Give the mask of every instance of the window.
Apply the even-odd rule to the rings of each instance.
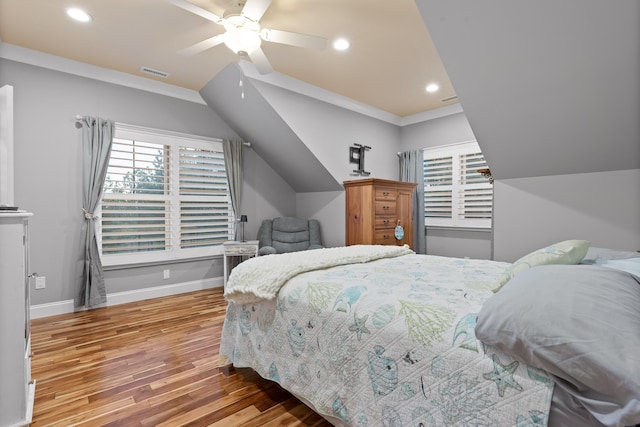
[[[231,239],[233,219],[221,141],[187,136],[117,124],[100,209],[101,226],[98,232],[103,264],[112,265],[162,261],[213,255],[221,253],[221,243]]]
[[[486,177],[476,171],[488,166],[476,141],[463,143],[424,149],[423,171],[424,175],[424,193],[425,225],[430,226],[484,228],[491,228],[493,188]]]

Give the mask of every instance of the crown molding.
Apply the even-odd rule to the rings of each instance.
[[[354,112],[396,125],[400,125],[400,117],[352,99],[318,87],[275,71],[267,74],[260,74],[252,63],[245,61],[239,61],[237,65],[245,77],[262,82],[313,98]]]
[[[205,105],[206,104],[197,91],[187,89],[161,82],[130,74],[88,64],[33,50],[6,43],[0,41],[0,58],[11,60],[53,70],[110,83],[154,93]]]
[[[400,121],[400,126],[405,126],[421,122],[423,122],[443,117],[464,112],[464,111],[460,103],[446,106],[436,109],[426,111],[408,116],[402,117]]]
[[[119,85],[206,105],[204,101],[198,92],[154,80],[80,62],[6,43],[0,41],[0,58],[6,59]],[[408,125],[458,113],[463,111],[460,103],[403,117],[398,116],[346,97],[312,85],[277,72],[273,72],[265,75],[258,73],[254,65],[246,61],[241,61],[236,64],[246,77],[279,87],[297,93],[367,116],[401,127]]]
[[[237,65],[245,77],[276,86],[282,88],[352,111],[401,127],[407,125],[430,120],[462,112],[462,107],[459,103],[419,113],[409,116],[401,117],[376,108],[324,89],[312,85],[277,72],[275,71],[268,74],[260,74],[252,63],[244,61],[240,61]]]

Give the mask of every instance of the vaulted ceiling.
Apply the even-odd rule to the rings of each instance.
[[[635,169],[640,168],[640,2],[633,0],[606,2],[595,0],[548,0],[526,1],[499,0],[473,1],[416,0],[419,10],[445,65],[473,131],[496,179]]]
[[[262,49],[277,72],[344,96],[400,117],[456,103],[455,93],[420,16],[413,0],[374,1],[366,0],[272,0],[260,22],[263,27],[313,35],[326,38],[330,46],[321,51],[263,41]],[[141,76],[197,91],[229,64],[243,60],[222,44],[191,56],[180,55],[178,51],[225,31],[222,26],[175,6],[165,0],[0,0],[0,38],[2,42],[134,75]],[[220,15],[237,12],[246,0],[189,0],[191,4]],[[91,23],[81,23],[70,20],[64,10],[71,6],[82,8],[92,16]],[[348,38],[352,46],[346,51],[336,51],[330,45],[336,38]],[[170,74],[165,78],[141,72],[141,67]],[[435,93],[426,93],[425,86],[435,82],[441,89]]]
[[[462,1],[426,0],[398,0],[391,2],[363,0],[273,0],[261,23],[267,27],[323,36],[330,41],[341,35],[351,39],[352,47],[348,52],[318,51],[289,46],[265,44],[264,50],[276,73],[329,91],[388,115],[398,125],[400,118],[460,101],[466,116],[496,178],[500,179],[640,168],[640,3],[635,0],[579,0],[520,2],[509,0]],[[161,0],[77,0],[74,4],[85,8],[94,16],[91,26],[70,22],[64,14],[65,0],[0,0],[0,38],[3,42],[195,90],[240,134],[255,141],[262,139],[288,143],[288,153],[309,161],[287,162],[277,144],[255,148],[298,191],[324,191],[339,188],[338,179],[294,131],[264,90],[250,85],[246,89],[261,94],[252,101],[259,112],[248,117],[244,106],[220,105],[212,94],[228,92],[238,79],[230,65],[241,60],[222,45],[187,58],[176,51],[223,31],[219,26]],[[192,0],[194,5],[210,10],[238,8],[231,0]],[[169,72],[168,79],[141,74],[140,66]],[[438,82],[442,90],[434,95],[424,92],[426,83]],[[253,66],[243,60],[240,69]]]

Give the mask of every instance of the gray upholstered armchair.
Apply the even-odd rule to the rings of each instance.
[[[305,250],[323,248],[321,240],[320,224],[317,220],[311,219],[305,219],[290,217],[277,217],[279,218],[263,220],[258,232],[259,248],[259,255],[263,255],[301,251]]]

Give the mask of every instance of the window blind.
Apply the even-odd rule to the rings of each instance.
[[[430,226],[463,227],[491,228],[493,188],[486,178],[477,172],[478,169],[486,168],[487,164],[476,142],[424,149],[423,171],[424,175],[424,191],[425,225]]]
[[[104,265],[116,265],[126,263],[161,261],[169,259],[196,257],[221,253],[221,244],[231,238],[233,219],[221,142],[178,135],[142,128],[119,127],[117,125],[100,208],[100,226],[98,234]]]
[[[229,239],[232,228],[232,213],[230,209],[228,185],[222,152],[188,147],[180,147],[180,168],[179,181],[180,203],[180,248],[192,248],[220,244]]]
[[[168,170],[170,149],[167,145],[114,138],[111,155],[104,186],[101,211],[102,225],[102,251],[103,255],[136,252],[163,251],[171,246],[171,235]]]

